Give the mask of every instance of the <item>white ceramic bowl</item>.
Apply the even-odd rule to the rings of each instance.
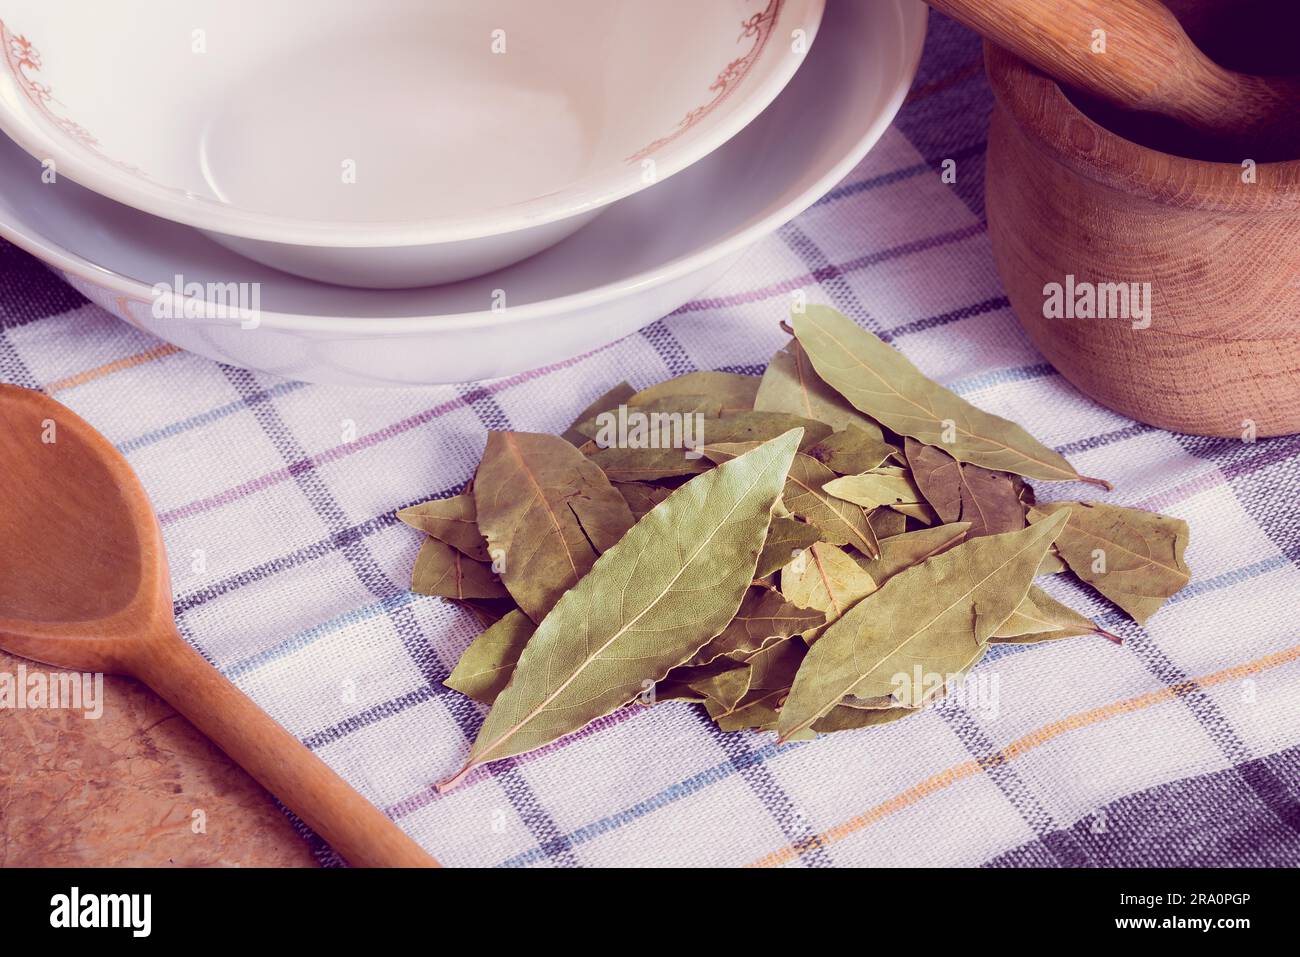
[[[201,229],[233,250],[286,271],[323,281],[370,287],[407,287],[466,278],[518,261],[570,235],[606,205],[687,168],[741,130],[777,95],[795,72],[818,28],[825,0],[659,0],[651,5],[595,0],[154,0],[0,0],[0,128],[37,159],[54,162],[56,173],[142,211]]]
[[[186,228],[129,209],[65,181],[49,186],[34,185],[38,164],[0,136],[0,235],[46,261],[95,302],[137,327],[208,358],[293,378],[329,383],[396,386],[468,381],[516,374],[605,345],[670,312],[702,291],[749,247],[822,197],[857,164],[893,120],[915,73],[925,32],[926,8],[917,0],[848,0],[828,5],[826,26],[806,65],[772,106],[734,140],[670,181],[619,203],[585,229],[550,250],[489,276],[429,289],[373,291],[338,288],[286,275],[240,258]],[[260,311],[255,329],[237,315],[210,315],[203,302],[174,292],[178,274],[184,282],[259,283]],[[159,315],[158,305],[171,308],[173,318]]]

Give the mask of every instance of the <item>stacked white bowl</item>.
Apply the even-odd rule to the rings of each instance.
[[[914,74],[925,25],[920,0],[832,0],[823,24],[823,0],[661,0],[650,7],[621,0],[211,0],[129,0],[108,4],[53,0],[0,0],[0,130],[0,234],[46,260],[96,302],[171,342],[222,361],[314,381],[417,385],[507,375],[604,344],[671,310],[706,286],[749,245],[815,201],[856,163],[891,121]]]

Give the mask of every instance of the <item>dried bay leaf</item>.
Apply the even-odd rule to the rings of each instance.
[[[417,557],[412,574],[411,590],[419,594],[439,596],[453,599],[502,598],[509,596],[506,588],[487,565],[475,561],[437,539],[430,537],[425,540]]]
[[[882,466],[859,475],[844,476],[827,483],[823,490],[835,497],[854,502],[870,512],[885,508],[929,526],[939,519],[923,498],[913,482],[909,469],[895,466]]]
[[[865,512],[861,507],[842,500],[825,492],[822,487],[836,476],[828,468],[806,454],[798,453],[791,467],[782,499],[783,504],[790,512],[817,527],[823,540],[831,544],[849,544],[865,554],[873,556],[878,553],[878,544]],[[714,445],[705,446],[705,455],[717,462],[724,462],[748,449],[748,444]]]
[[[909,437],[905,441],[905,451],[915,485],[943,522],[968,521],[971,525],[967,538],[1018,530],[1026,526],[1025,508],[1020,498],[1020,488],[1010,475],[959,462],[943,449],[923,444]]]
[[[907,523],[906,516],[899,512],[892,509],[875,509],[868,513],[868,519],[876,535],[878,542],[886,538],[904,534],[907,530]]]
[[[487,545],[478,527],[473,495],[467,493],[443,499],[430,501],[399,510],[396,515],[402,522],[450,545],[476,561],[484,562],[489,561]]]
[[[895,707],[884,709],[862,709],[839,704],[809,726],[811,730],[818,733],[832,733],[838,731],[851,730],[884,724],[910,716],[921,710],[915,708]],[[782,740],[798,740],[797,735]]]
[[[682,375],[639,391],[628,401],[629,405],[641,406],[666,398],[685,395],[705,396],[720,403],[722,415],[754,410],[754,399],[761,382],[758,377],[726,372],[700,371]]]
[[[908,469],[894,466],[883,466],[860,474],[839,477],[827,482],[823,487],[828,494],[857,504],[868,510],[883,506],[892,508],[901,505],[920,505],[925,502]]]
[[[666,479],[695,476],[709,470],[710,463],[702,458],[689,458],[683,449],[640,449],[612,448],[595,450],[590,457],[606,474],[611,481],[616,483],[639,482],[655,482]]]
[[[579,430],[580,426],[600,413],[612,410],[627,402],[636,392],[625,380],[615,386],[595,400],[578,415],[570,427],[562,436],[565,440],[576,446],[580,446],[591,436],[587,436]]]
[[[672,490],[662,487],[646,483],[634,482],[615,483],[615,488],[624,498],[635,519],[640,519],[643,515],[651,510],[670,495]]]
[[[1065,525],[1065,516],[1054,516],[1024,530],[970,540],[890,578],[877,591],[860,600],[813,645],[794,682],[789,698],[780,711],[779,731],[782,739],[812,725],[849,695],[866,699],[890,694],[904,704],[922,701],[925,689],[917,686],[917,673],[946,675],[964,672],[984,651],[987,640],[1020,604],[1047,549]]]
[[[723,656],[744,658],[762,649],[767,645],[816,627],[825,622],[825,614],[815,609],[802,608],[788,601],[779,593],[765,587],[751,587],[747,592],[735,616],[720,634],[714,637],[693,656],[689,665],[705,665]]]
[[[1061,514],[1068,514],[1068,523],[1055,544],[1057,552],[1072,571],[1142,624],[1191,579],[1184,557],[1189,531],[1186,521],[1139,509],[1095,503],[1059,502],[1033,506],[1028,519],[1036,524]]]
[[[781,570],[781,593],[791,602],[801,607],[819,610],[825,614],[824,626],[833,623],[860,599],[876,590],[878,584],[856,561],[841,549],[824,543],[816,543]],[[820,626],[811,632],[810,637],[821,632],[824,628]]]
[[[830,427],[823,423],[787,413],[742,411],[725,417],[707,416],[684,436],[690,440],[690,447],[696,450],[704,444],[757,443],[770,440],[795,428],[804,428],[804,437],[801,443],[801,450],[812,446],[830,434]],[[686,443],[670,441],[664,444],[667,448],[685,450]]]
[[[995,470],[1011,472],[1031,478],[1059,481],[1083,481],[1109,488],[1108,482],[1079,475],[1063,456],[1040,443],[1017,424],[979,409],[925,376],[899,352],[828,306],[810,305],[792,317],[794,331],[818,375],[858,409],[892,431],[947,450],[956,459]]]
[[[770,644],[745,659],[750,672],[749,690],[788,690],[808,650],[807,644],[798,636],[792,636]]]
[[[1054,545],[1045,558],[1038,571],[1038,576],[1058,574],[1067,570],[1067,567],[1059,555]]]
[[[701,444],[702,421],[716,419],[722,412],[722,402],[708,395],[666,395],[636,406],[628,402],[600,412],[584,421],[575,424],[574,431],[592,440],[601,448],[623,447],[638,448],[685,448]]]
[[[775,727],[779,711],[780,704],[788,693],[788,689],[773,689],[767,690],[750,691],[733,709],[725,709],[711,701],[705,704],[710,716],[723,731],[738,731],[748,729],[767,730]]]
[[[708,697],[691,688],[683,682],[671,678],[667,678],[655,684],[651,701],[646,702],[641,696],[637,700],[642,703],[651,704],[669,701],[683,701],[697,703],[707,703]]]
[[[711,466],[709,461],[684,448],[632,448],[622,447],[600,448],[593,445],[583,447],[590,460],[598,466],[613,483],[649,482],[676,477],[697,475],[709,470]]]
[[[476,638],[462,655],[455,668],[443,684],[489,706],[509,681],[519,657],[535,629],[534,623],[518,609],[508,613]]]
[[[807,450],[808,454],[838,474],[843,475],[858,474],[879,467],[897,453],[895,447],[882,439],[859,427],[851,426],[840,431],[834,432]]]
[[[492,599],[448,599],[473,614],[484,629],[489,628],[503,617],[517,608],[512,598],[507,597]]]
[[[707,421],[704,425],[704,436],[705,444],[749,443],[767,441],[795,428],[803,428],[805,433],[799,450],[810,448],[831,434],[831,427],[821,422],[782,412],[758,411],[747,411]]]
[[[678,679],[685,681],[688,688],[704,696],[707,701],[714,702],[725,711],[733,710],[743,697],[749,692],[752,674],[751,668],[749,664],[731,662],[729,667],[706,676],[693,679],[686,677]]]
[[[793,518],[785,518],[778,515],[773,518],[771,526],[756,568],[755,578],[764,578],[777,571],[810,545],[822,540],[822,532],[813,526]]]
[[[586,574],[600,554],[619,541],[634,522],[627,503],[593,462],[558,436],[532,433],[490,432],[473,488],[479,526],[494,557],[501,555],[501,579],[523,612],[534,621],[540,621],[564,592]]]
[[[755,411],[774,411],[787,412],[826,423],[837,431],[853,427],[860,428],[873,438],[883,441],[883,433],[878,424],[857,410],[816,374],[807,355],[797,340],[792,340],[773,357],[762,378],[753,405]]]
[[[773,511],[801,435],[794,431],[722,465],[683,486],[633,526],[621,541],[602,555],[589,573],[560,598],[526,645],[511,680],[489,712],[462,770],[439,786],[442,791],[455,785],[472,769],[484,763],[528,751],[575,731],[638,696],[646,680],[657,682],[700,649],[734,617],[749,586]]]
[[[946,551],[965,540],[969,523],[954,523],[910,532],[880,540],[880,555],[875,559],[858,559],[859,563],[879,585],[905,569],[923,562]]]
[[[1122,639],[1098,627],[1094,622],[1053,598],[1037,586],[1031,586],[1029,592],[1009,619],[1000,626],[990,640],[999,643],[1033,643],[1095,633],[1099,633],[1115,643],[1122,643]]]

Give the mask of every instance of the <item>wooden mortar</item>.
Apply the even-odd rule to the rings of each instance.
[[[989,229],[996,263],[1016,316],[1047,359],[1081,391],[1124,415],[1169,430],[1215,436],[1268,436],[1300,432],[1300,161],[1256,164],[1253,183],[1245,182],[1242,162],[1210,162],[1147,148],[1113,133],[1086,116],[1056,83],[1014,56],[986,43],[985,61],[996,101],[990,132],[986,174]],[[1065,284],[1071,274],[1078,284],[1150,283],[1151,321],[1147,329],[1121,318],[1046,318],[1047,284]]]

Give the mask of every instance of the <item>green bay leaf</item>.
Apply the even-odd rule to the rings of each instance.
[[[574,731],[639,696],[647,682],[659,682],[674,667],[688,660],[733,619],[751,582],[760,550],[801,435],[797,430],[765,444],[685,484],[633,526],[621,540],[598,559],[589,573],[559,599],[526,646],[510,681],[489,712],[463,768],[439,787],[451,788],[476,766],[537,748]]]
[[[1063,456],[1037,441],[1018,424],[979,409],[927,377],[899,352],[833,309],[809,304],[803,312],[792,316],[794,331],[818,375],[856,408],[894,432],[947,450],[954,458],[988,468],[1045,480],[1083,481],[1109,488],[1109,482],[1079,475]]]
[[[859,601],[813,645],[794,682],[789,698],[781,710],[779,729],[782,738],[809,727],[849,695],[867,699],[891,694],[903,704],[922,702],[929,676],[963,673],[983,654],[989,637],[1012,614],[1026,594],[1045,552],[1064,526],[1064,516],[1054,517],[1020,531],[970,540],[893,576],[875,592]]]

